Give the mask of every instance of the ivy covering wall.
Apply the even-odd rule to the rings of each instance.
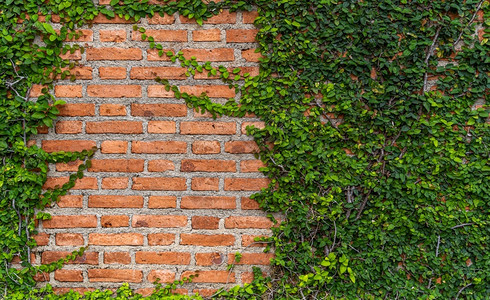
[[[34,214],[66,192],[83,173],[87,162],[60,190],[42,191],[47,171],[46,163],[89,158],[93,152],[49,154],[27,142],[40,125],[52,126],[60,101],[47,93],[35,102],[28,100],[32,84],[52,85],[56,73],[66,77],[69,64],[58,56],[75,48],[62,44],[66,37],[78,34],[70,31],[89,22],[98,14],[137,20],[149,14],[178,12],[201,22],[226,7],[235,10],[257,8],[259,15],[255,23],[260,30],[257,37],[263,57],[259,76],[242,79],[231,74],[224,68],[214,68],[177,53],[160,52],[189,68],[189,77],[198,71],[217,75],[241,93],[240,103],[231,101],[223,105],[212,102],[206,95],[194,96],[182,93],[163,78],[157,80],[193,107],[218,115],[241,116],[252,112],[266,123],[265,129],[248,128],[260,148],[259,156],[268,166],[262,170],[272,181],[269,188],[254,196],[266,212],[281,212],[284,218],[267,241],[275,254],[272,277],[262,279],[259,273],[252,284],[222,292],[215,297],[234,299],[484,299],[490,294],[489,217],[490,182],[488,100],[490,64],[488,23],[490,12],[489,1],[330,1],[224,1],[216,3],[187,0],[156,5],[134,0],[112,1],[106,6],[99,6],[90,1],[48,0],[43,5],[31,0],[6,0],[0,7],[0,151],[3,161],[0,173],[0,209],[1,255],[0,282],[7,298],[40,297],[50,294],[50,287],[33,291],[35,273],[59,269],[65,260],[46,266],[31,266],[29,259],[34,242],[30,237],[35,231]],[[64,26],[58,34],[49,23],[53,14],[59,15]],[[135,297],[125,285],[119,292],[120,299]],[[13,257],[21,258],[23,269],[11,268]],[[105,299],[107,292],[95,292],[87,299]],[[171,286],[158,292],[157,298],[170,293]],[[160,49],[151,37],[147,37],[153,48]],[[40,212],[36,218],[49,218]]]

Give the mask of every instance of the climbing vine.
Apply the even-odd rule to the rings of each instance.
[[[62,41],[77,34],[75,29],[90,22],[99,13],[136,20],[157,13],[179,13],[196,19],[198,23],[225,8],[245,10],[255,6],[259,11],[257,40],[262,56],[260,73],[257,77],[240,76],[239,71],[200,63],[179,53],[161,53],[189,68],[188,76],[200,71],[216,75],[242,93],[240,102],[214,103],[205,95],[191,97],[163,79],[156,79],[192,106],[218,115],[241,116],[251,112],[265,122],[265,128],[247,128],[261,149],[258,155],[268,166],[261,170],[272,180],[269,188],[253,196],[266,212],[283,214],[282,220],[268,240],[274,255],[271,278],[262,278],[259,270],[251,284],[219,292],[215,298],[330,299],[484,299],[490,292],[490,252],[488,248],[490,233],[490,149],[489,97],[490,79],[489,35],[490,5],[488,1],[429,1],[425,0],[339,1],[330,0],[296,1],[226,1],[205,3],[198,0],[188,0],[151,5],[145,0],[111,1],[110,6],[99,6],[90,1],[49,0],[41,7],[33,0],[6,0],[0,7],[2,29],[0,37],[0,150],[3,162],[0,173],[0,231],[6,238],[2,240],[0,280],[9,296],[30,293],[30,297],[50,295],[49,287],[33,292],[33,275],[58,269],[65,260],[46,266],[31,267],[29,260],[35,213],[54,201],[71,187],[89,163],[84,164],[68,183],[56,190],[41,192],[47,171],[46,163],[89,158],[93,152],[48,154],[28,141],[40,125],[51,126],[60,102],[48,93],[56,77],[69,76],[70,63],[59,58],[59,53],[77,50]],[[28,95],[33,83],[47,86],[42,96],[33,102]],[[59,15],[63,26],[58,34],[49,24],[52,14]],[[117,295],[120,299],[139,298],[124,286]],[[10,266],[15,256],[21,259],[24,268],[19,270]],[[161,49],[150,37],[146,37],[152,48]],[[101,292],[90,297],[109,297]],[[41,213],[38,218],[49,217]]]

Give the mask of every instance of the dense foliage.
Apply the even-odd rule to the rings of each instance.
[[[41,187],[46,178],[46,162],[86,158],[92,153],[48,154],[34,146],[28,147],[27,140],[40,124],[50,126],[56,114],[56,101],[47,93],[34,102],[28,99],[31,84],[52,84],[53,72],[62,73],[66,64],[54,54],[69,50],[62,42],[70,30],[89,21],[100,12],[111,17],[116,13],[129,19],[159,12],[179,13],[201,20],[218,13],[221,8],[248,9],[252,3],[259,10],[257,42],[264,57],[259,76],[241,78],[223,68],[214,68],[208,63],[202,65],[180,53],[163,53],[189,67],[189,74],[207,71],[212,75],[217,74],[232,87],[241,90],[240,106],[232,100],[224,105],[213,103],[204,95],[197,97],[183,93],[163,79],[158,80],[192,105],[214,113],[239,116],[252,112],[267,123],[265,129],[249,128],[261,150],[259,156],[268,165],[262,171],[272,179],[270,188],[254,196],[267,212],[281,212],[284,218],[269,241],[276,254],[271,279],[257,278],[252,284],[222,292],[217,297],[227,298],[400,299],[484,299],[490,292],[490,258],[488,247],[490,232],[490,164],[488,108],[490,81],[489,30],[490,10],[488,1],[331,1],[225,1],[207,4],[196,0],[172,2],[160,6],[134,0],[112,1],[113,7],[97,7],[90,1],[48,1],[40,9],[34,0],[9,0],[0,5],[2,28],[0,51],[0,149],[4,163],[0,173],[1,197],[0,230],[7,238],[0,242],[3,250],[0,280],[18,295],[34,284],[30,276],[39,270],[50,271],[63,263],[34,268],[29,265],[30,234],[34,231],[33,214],[68,189],[73,182],[59,190],[42,194]],[[59,14],[66,23],[59,35],[48,24],[35,17],[39,9],[42,15]],[[20,271],[9,267],[14,255],[19,255],[26,268]],[[34,43],[35,36],[42,36],[44,43]],[[121,300],[131,293],[124,287]],[[151,47],[161,48],[148,37]],[[101,292],[89,297],[108,297]],[[82,175],[84,166],[72,179]],[[25,21],[24,11],[32,17]]]

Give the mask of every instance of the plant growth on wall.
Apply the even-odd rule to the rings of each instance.
[[[59,58],[59,54],[76,50],[62,42],[77,36],[75,29],[88,23],[99,13],[137,20],[148,15],[177,12],[201,22],[226,7],[232,10],[258,8],[259,16],[255,23],[260,30],[257,38],[263,58],[259,75],[241,77],[223,67],[213,68],[209,63],[201,64],[181,53],[159,52],[188,67],[188,77],[200,71],[218,76],[241,93],[240,103],[231,101],[223,105],[211,102],[207,95],[193,96],[182,92],[163,78],[157,80],[191,106],[218,115],[241,116],[251,112],[265,122],[265,128],[248,128],[260,148],[259,157],[268,165],[261,170],[272,180],[269,188],[254,196],[266,212],[281,212],[284,218],[267,241],[275,253],[271,278],[262,278],[259,273],[252,284],[219,292],[217,298],[366,299],[484,299],[490,292],[489,219],[490,203],[490,128],[488,108],[490,81],[489,31],[490,5],[488,1],[390,1],[262,1],[226,1],[205,3],[199,0],[188,0],[151,5],[145,0],[111,1],[109,6],[94,5],[92,1],[48,0],[41,7],[33,0],[6,0],[0,6],[1,30],[0,41],[0,150],[3,162],[0,173],[0,231],[3,235],[0,276],[6,295],[29,293],[34,297],[49,293],[49,288],[32,290],[34,274],[60,268],[65,260],[48,266],[31,266],[29,259],[35,231],[34,214],[66,192],[89,164],[84,164],[68,183],[58,190],[42,192],[47,170],[46,163],[89,158],[93,152],[49,154],[27,142],[39,126],[51,126],[61,102],[46,92],[34,102],[28,98],[31,84],[51,86],[56,78],[69,76],[70,63]],[[49,23],[53,14],[60,16],[63,26],[58,33]],[[124,286],[119,292],[121,299],[129,298],[132,292]],[[22,270],[11,267],[13,258],[22,260]],[[150,37],[146,37],[152,48],[163,49]],[[103,291],[89,297],[106,297]],[[48,218],[40,212],[36,218]]]

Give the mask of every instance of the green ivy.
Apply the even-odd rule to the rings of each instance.
[[[46,163],[88,158],[92,152],[48,154],[34,146],[27,147],[27,139],[41,125],[51,126],[59,103],[47,92],[34,103],[27,96],[31,84],[52,84],[53,72],[62,76],[67,63],[56,57],[62,51],[75,51],[62,43],[69,31],[91,21],[99,13],[134,20],[157,13],[178,13],[201,22],[224,8],[247,10],[255,6],[260,14],[255,24],[260,30],[256,38],[262,55],[260,74],[256,77],[184,57],[182,53],[163,53],[162,47],[146,37],[152,47],[188,68],[188,77],[202,71],[220,78],[242,94],[239,104],[232,99],[223,105],[211,101],[206,95],[194,96],[184,93],[164,79],[156,79],[193,107],[218,115],[241,116],[251,112],[265,122],[265,129],[247,128],[261,149],[258,155],[268,166],[261,169],[272,181],[270,187],[253,196],[268,213],[282,213],[282,222],[272,229],[274,235],[267,240],[275,254],[270,278],[264,278],[257,268],[254,282],[216,293],[215,298],[241,299],[485,299],[490,293],[490,259],[488,246],[490,234],[490,134],[489,112],[490,64],[489,28],[490,10],[488,1],[430,1],[426,0],[338,1],[330,0],[226,1],[205,3],[195,0],[165,2],[162,6],[134,0],[112,1],[110,6],[96,6],[90,1],[49,1],[40,9],[33,0],[8,1],[0,6],[3,27],[0,48],[0,118],[0,151],[5,162],[0,173],[1,194],[0,231],[8,237],[0,242],[4,251],[1,258],[7,267],[0,270],[0,283],[4,281],[16,297],[28,293],[53,297],[49,287],[38,291],[31,290],[33,273],[60,267],[63,262],[34,268],[28,262],[35,209],[41,209],[66,191],[87,165],[74,175],[67,186],[43,194],[41,188],[46,178]],[[60,15],[64,26],[58,36],[49,25],[36,19],[37,12],[48,17],[53,13]],[[14,255],[19,255],[26,269],[17,270],[8,267]],[[139,299],[124,285],[118,299]],[[86,294],[87,299],[106,299],[109,292]],[[43,37],[44,47],[33,42],[37,36]],[[27,21],[23,13],[31,15]]]

